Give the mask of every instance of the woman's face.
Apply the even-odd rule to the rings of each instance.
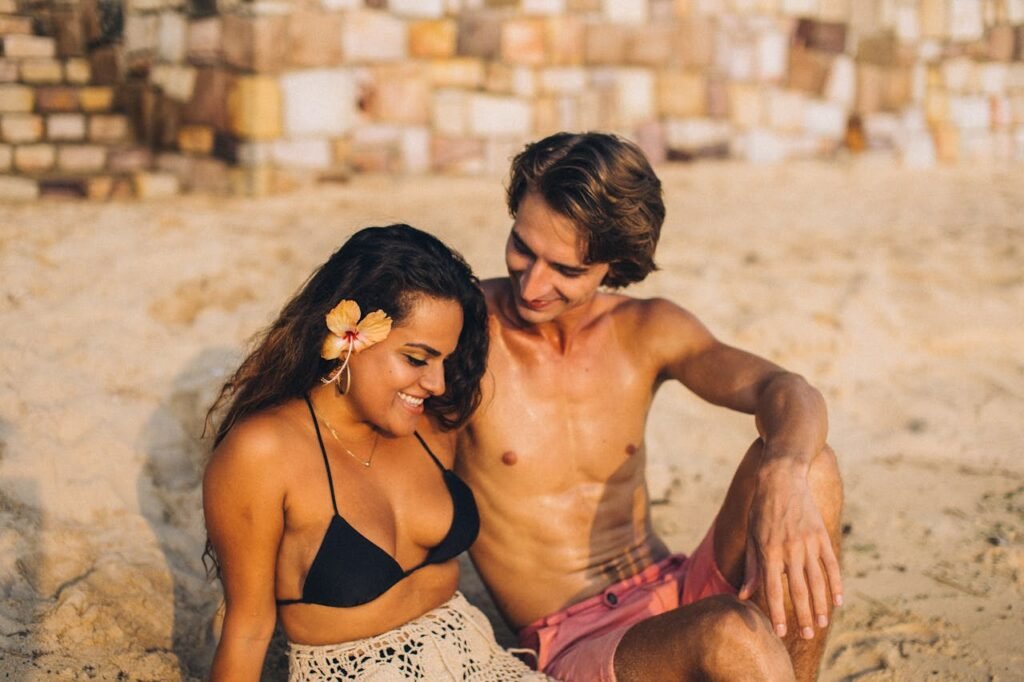
[[[418,295],[410,303],[410,312],[402,322],[393,326],[387,339],[353,356],[351,363],[351,385],[345,396],[357,420],[369,423],[388,435],[401,436],[412,434],[424,412],[424,400],[445,393],[444,361],[455,351],[463,323],[463,310],[457,301]]]

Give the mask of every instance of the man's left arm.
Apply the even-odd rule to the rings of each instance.
[[[665,301],[655,301],[652,316],[657,319],[659,355],[664,361],[661,377],[676,379],[708,402],[755,415],[756,426],[763,443],[763,453],[748,521],[745,577],[739,597],[746,600],[762,584],[772,623],[780,637],[786,634],[783,580],[787,582],[798,623],[804,636],[827,622],[829,590],[835,605],[842,603],[842,585],[838,561],[821,514],[813,498],[807,476],[812,461],[826,446],[828,423],[825,403],[821,394],[801,377],[764,359],[718,341],[693,315]]]

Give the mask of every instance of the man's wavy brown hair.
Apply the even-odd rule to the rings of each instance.
[[[641,281],[656,268],[654,255],[665,215],[661,184],[642,151],[634,143],[611,134],[595,132],[577,133],[562,132],[530,144],[513,159],[506,201],[511,215],[515,219],[520,203],[528,192],[537,192],[552,209],[565,216],[574,223],[584,243],[584,263],[609,263],[610,268],[601,285],[617,288]]]

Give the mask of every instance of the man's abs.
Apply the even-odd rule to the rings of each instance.
[[[651,531],[648,498],[644,476],[644,455],[642,443],[623,443],[621,457],[594,461],[569,449],[516,447],[512,433],[502,448],[474,446],[472,428],[464,434],[457,468],[475,492],[481,516],[481,532],[471,551],[473,561],[506,619],[517,628],[603,590],[610,584],[639,571],[668,554],[666,547]]]

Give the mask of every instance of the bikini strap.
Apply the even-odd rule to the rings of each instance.
[[[308,406],[324,461],[331,496],[332,504],[335,514],[339,516],[334,489],[332,475],[326,450],[318,423],[318,420],[309,396],[306,394],[304,398]]]
[[[434,454],[430,448],[422,437],[417,431],[413,431],[415,436],[422,446],[430,456],[441,471],[443,472],[447,471],[446,467],[442,464]]]

